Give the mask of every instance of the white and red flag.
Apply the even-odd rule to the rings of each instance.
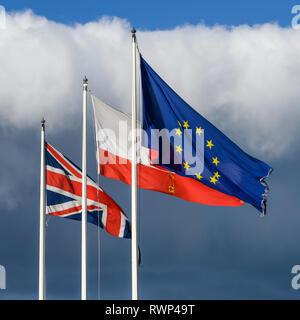
[[[132,146],[131,117],[106,104],[93,95],[91,95],[94,111],[95,126],[97,147],[98,169],[99,174],[111,178],[119,180],[131,185],[131,150]],[[160,166],[154,164],[152,160],[158,157],[158,151],[147,148],[141,141],[142,137],[141,124],[137,122],[137,185],[141,188],[160,192],[175,196],[190,201],[210,205],[241,206],[240,200],[234,197],[225,194],[207,186],[199,181],[189,177],[183,176]]]

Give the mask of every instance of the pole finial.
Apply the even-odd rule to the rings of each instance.
[[[88,82],[88,80],[86,76],[85,76],[83,80],[83,84],[87,84]]]
[[[136,36],[136,29],[133,27],[131,31],[132,35],[132,38],[135,38]]]
[[[46,119],[42,118],[41,123],[41,127],[44,128],[45,126],[45,120]]]

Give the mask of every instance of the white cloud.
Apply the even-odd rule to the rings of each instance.
[[[187,25],[164,31],[139,31],[137,35],[140,48],[145,58],[160,75],[189,103],[229,136],[255,155],[265,154],[269,157],[279,156],[291,146],[299,133],[299,123],[300,109],[298,105],[298,97],[300,78],[300,31],[281,27],[275,24],[265,24],[252,27],[242,26],[229,28],[224,26],[207,27],[203,25],[192,26]],[[89,87],[102,99],[129,112],[131,97],[131,57],[130,26],[127,21],[116,18],[103,18],[96,22],[69,26],[53,22],[28,11],[7,15],[7,29],[0,32],[0,63],[1,67],[0,80],[0,122],[2,126],[11,125],[23,128],[37,126],[41,117],[45,116],[51,129],[62,130],[66,126],[80,124],[82,78],[85,74],[89,79]]]

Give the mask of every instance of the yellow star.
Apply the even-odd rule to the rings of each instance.
[[[182,127],[181,123],[182,122],[178,121],[179,126]]]
[[[176,147],[176,152],[179,152],[181,155],[181,153],[183,150],[181,147],[181,145],[177,146]]]
[[[203,133],[203,131],[201,127],[197,128],[199,127],[196,127],[196,134],[199,134],[200,137],[201,133]]]
[[[213,158],[215,157],[212,157],[213,161],[212,161],[217,167],[218,163],[220,163],[220,162],[217,157]]]
[[[210,177],[210,182],[215,184],[217,181],[216,177],[214,176],[212,177]]]
[[[188,121],[184,121],[184,123],[183,127],[186,129],[187,129],[191,126],[188,124]]]
[[[177,128],[175,129],[176,131],[175,135],[177,135],[181,136],[182,132],[180,129],[181,128]]]
[[[207,140],[207,145],[206,146],[210,148],[211,151],[211,148],[215,145],[212,144],[212,140]]]
[[[215,172],[214,174],[214,178],[215,176],[218,180],[220,178],[220,174],[217,172]]]
[[[199,172],[196,176],[200,181],[202,178],[203,178]]]
[[[189,166],[188,162],[184,162],[183,165],[184,163],[184,168],[188,170],[190,168],[190,164]]]

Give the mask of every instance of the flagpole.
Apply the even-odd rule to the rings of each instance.
[[[46,198],[45,187],[46,182],[45,171],[45,121],[43,118],[41,121],[41,151],[40,184],[40,217],[39,240],[39,300],[45,300],[46,296],[45,291],[45,223],[46,205],[45,196]]]
[[[86,161],[86,134],[87,112],[87,87],[88,79],[85,77],[83,80],[83,123],[82,146],[82,241],[81,264],[81,300],[87,300],[87,257],[86,250],[87,216],[87,200],[86,196],[87,192],[86,191],[87,187],[86,186],[87,182]]]
[[[136,156],[136,97],[136,34],[135,36],[136,31],[133,27],[132,31],[132,132],[133,136],[132,155],[132,171],[131,176],[132,184],[132,195],[131,199],[132,205],[132,216],[131,214],[132,222],[132,283],[132,300],[138,300],[138,276],[137,272],[138,262],[138,256],[137,233],[137,169],[136,165],[137,161]]]

